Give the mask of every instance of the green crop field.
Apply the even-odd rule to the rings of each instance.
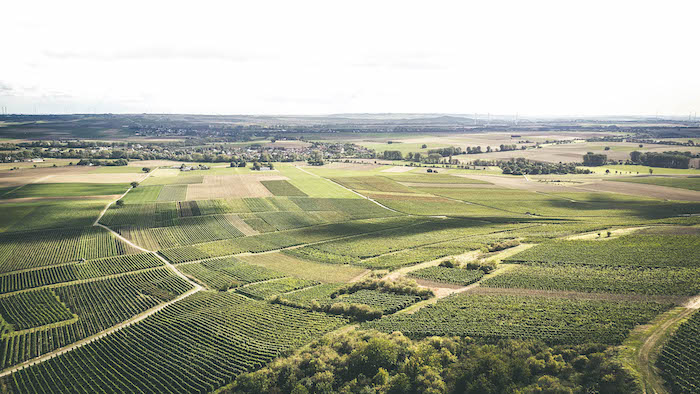
[[[396,315],[372,322],[365,323],[365,327],[386,332],[400,331],[411,337],[446,335],[474,336],[493,339],[510,338],[529,339],[536,338],[551,343],[583,343],[592,341],[618,345],[633,327],[651,320],[658,313],[667,309],[671,306],[653,303],[634,302],[624,303],[605,301],[559,299],[550,297],[516,296],[485,296],[464,294],[452,296],[426,307],[411,315]]]
[[[619,392],[637,393],[663,383],[669,392],[693,392],[697,386],[697,313],[690,315],[700,296],[700,195],[694,170],[655,169],[651,177],[646,167],[609,165],[593,168],[595,174],[504,175],[510,157],[549,163],[573,163],[589,148],[635,137],[633,122],[581,124],[571,119],[571,130],[558,130],[559,125],[522,122],[503,131],[502,118],[493,118],[498,130],[465,117],[439,116],[427,134],[419,117],[403,120],[398,114],[375,120],[371,114],[310,118],[297,125],[285,125],[292,117],[129,115],[129,123],[119,123],[123,115],[90,114],[67,121],[20,116],[2,130],[17,137],[3,142],[0,202],[0,391],[11,393],[283,393]],[[644,143],[647,152],[698,150],[685,139],[674,139],[676,145]],[[382,150],[424,153],[409,160],[384,160]],[[28,161],[41,153],[86,159],[54,159],[45,166]],[[82,141],[86,127],[115,139]],[[627,150],[610,149],[608,161],[625,163]],[[490,152],[449,155],[468,147],[492,147]],[[105,166],[128,153],[128,166]],[[43,128],[55,130],[60,140],[41,137]],[[688,124],[673,127],[674,133],[693,132]],[[455,147],[428,158],[428,149]],[[120,133],[135,135],[122,142]]]
[[[700,191],[700,175],[684,178],[656,177],[644,177],[622,178],[615,178],[610,180],[620,182],[627,182],[653,185],[686,189],[696,191]]]
[[[658,367],[661,368],[664,379],[669,383],[674,393],[693,392],[697,392],[700,387],[700,363],[697,357],[700,351],[700,313],[695,312],[690,319],[681,324],[668,343],[664,346],[658,359]]]
[[[630,293],[654,295],[683,295],[692,296],[700,293],[700,268],[681,268],[675,267],[647,268],[623,266],[589,265],[568,264],[564,265],[535,263],[527,265],[518,266],[483,282],[482,286],[501,288],[516,288],[546,290],[564,290],[609,293]]]
[[[125,192],[130,185],[124,184],[112,184],[90,183],[48,183],[44,184],[31,184],[23,186],[1,196],[2,199],[19,198],[46,197],[70,197],[121,194]]]
[[[573,263],[610,266],[624,265],[629,266],[656,267],[681,267],[696,268],[700,267],[697,252],[700,248],[700,238],[688,235],[630,235],[610,240],[590,241],[579,240],[567,241],[556,241],[541,244],[509,258],[508,261],[517,262]]]
[[[483,271],[479,270],[471,270],[459,268],[452,268],[437,266],[432,267],[428,267],[411,272],[409,276],[414,278],[447,283],[461,285],[465,286],[479,281],[484,275]]]

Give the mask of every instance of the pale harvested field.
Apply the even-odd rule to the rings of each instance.
[[[152,177],[167,177],[178,176],[181,171],[178,169],[162,169],[158,168],[160,169],[153,170],[151,176]]]
[[[572,187],[573,191],[611,192],[624,194],[668,200],[689,201],[700,201],[700,192],[676,188],[655,185],[631,183],[632,182],[612,182],[602,181],[579,186]]]
[[[358,171],[371,171],[382,166],[376,164],[370,163],[345,163],[333,162],[323,166],[323,168],[332,169],[338,169]],[[314,168],[312,167],[306,167],[309,168]]]
[[[562,192],[573,191],[561,184],[532,181],[528,181],[524,176],[518,176],[506,175],[502,176],[486,175],[467,175],[455,174],[453,175],[485,181],[492,183],[491,187],[495,186],[500,187],[532,191],[549,192]]]
[[[225,216],[228,222],[230,223],[239,230],[247,236],[259,234],[260,233],[251,227],[246,223],[238,215],[233,214]]]
[[[381,172],[396,173],[400,173],[412,171],[416,167],[400,166],[395,166],[387,169],[381,170]]]
[[[188,186],[187,195],[187,200],[201,200],[223,198],[265,197],[274,196],[259,180],[288,180],[288,177],[277,175],[224,175],[220,176],[212,175],[206,175],[202,184],[192,184]]]
[[[153,168],[163,166],[171,166],[175,165],[179,166],[183,163],[174,161],[166,160],[145,160],[141,161],[130,161],[127,166],[146,167]]]

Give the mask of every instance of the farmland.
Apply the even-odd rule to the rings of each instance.
[[[194,151],[197,160],[129,160],[127,166],[20,167],[0,173],[0,385],[11,393],[110,392],[266,392],[283,385],[281,392],[322,392],[341,387],[373,387],[372,392],[451,392],[438,379],[476,387],[474,368],[458,365],[460,359],[499,357],[499,365],[518,362],[528,379],[527,393],[565,382],[568,388],[584,386],[592,392],[638,392],[650,377],[635,375],[642,366],[656,365],[669,391],[692,391],[697,313],[688,320],[700,294],[700,204],[693,198],[695,178],[661,170],[642,174],[589,174],[507,175],[494,165],[465,165],[464,160],[543,152],[545,158],[574,160],[585,148],[625,156],[639,143],[563,142],[585,133],[559,132],[551,134],[457,133],[430,135],[357,132],[303,136],[305,140],[255,138],[247,141],[221,142],[221,148],[237,152],[239,157],[211,163],[197,152],[220,149],[204,139],[194,148],[186,138],[158,152]],[[453,155],[456,162],[431,163],[376,157],[336,157],[327,150],[366,153],[365,145],[406,154],[466,144],[514,144],[522,140],[525,150]],[[649,358],[623,359],[625,344],[645,329],[661,341]],[[263,378],[280,365],[304,365],[287,376],[316,368],[312,375],[272,383]],[[676,200],[623,192],[629,183],[661,193],[675,187],[688,199]],[[268,154],[291,158],[283,162],[248,157],[259,145],[272,147]],[[317,148],[323,161],[288,161],[309,147]],[[515,368],[485,382],[516,377]],[[595,189],[609,184],[620,185],[621,193]],[[308,361],[293,357],[325,348]],[[460,347],[480,353],[459,353]],[[560,143],[545,143],[556,136]]]

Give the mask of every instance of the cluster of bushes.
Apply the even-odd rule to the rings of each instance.
[[[496,269],[498,265],[496,261],[471,261],[466,264],[465,268],[469,270],[480,270],[486,274],[490,273]]]
[[[506,161],[502,161],[490,162],[482,160],[474,163],[477,165],[496,165],[502,170],[504,174],[520,175],[527,174],[535,175],[540,174],[591,174],[590,170],[577,168],[576,163],[552,163],[531,161],[523,158],[516,158]]]
[[[112,161],[108,160],[90,159],[82,159],[76,164],[81,166],[85,165],[104,166],[124,166],[128,165],[128,161],[125,159],[117,159]]]
[[[630,153],[630,158],[633,163],[653,167],[674,168],[685,169],[689,168],[690,160],[693,156],[691,152],[676,152],[678,151],[658,153],[652,152],[642,153],[638,151],[634,151]]]
[[[411,340],[400,333],[386,334],[370,331],[355,331],[347,333],[326,336],[287,357],[280,358],[258,371],[239,375],[234,382],[223,389],[224,393],[388,393],[633,393],[642,391],[633,377],[614,359],[614,348],[598,344],[550,346],[538,341],[503,340],[493,344],[480,343],[468,337],[432,337],[419,340]]]
[[[517,239],[509,239],[511,240],[506,240],[489,244],[484,247],[485,251],[490,252],[500,251],[506,249],[514,247],[520,245],[520,241]]]
[[[315,300],[312,301],[310,306],[303,305],[289,300],[277,295],[270,300],[271,303],[279,304],[299,308],[339,315],[347,316],[359,321],[374,320],[383,316],[383,312],[380,310],[374,309],[367,305],[354,303],[341,303],[321,304]]]
[[[405,295],[412,295],[427,299],[433,297],[434,293],[429,289],[419,287],[415,281],[406,279],[401,279],[396,281],[392,281],[372,279],[367,279],[362,281],[353,283],[343,287],[331,294],[331,298],[334,298],[342,294],[351,294],[363,289],[379,291]]]
[[[586,166],[601,166],[606,164],[607,162],[607,155],[603,154],[597,154],[590,152],[589,152],[583,156],[583,164]]]

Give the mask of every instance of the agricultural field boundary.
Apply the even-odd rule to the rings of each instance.
[[[133,247],[145,252],[153,254],[165,263],[166,266],[177,275],[192,285],[193,288],[170,301],[158,305],[148,310],[114,326],[81,340],[43,355],[26,361],[0,372],[0,377],[6,376],[26,367],[37,364],[50,359],[56,356],[69,352],[131,325],[139,322],[169,306],[202,290],[203,286],[186,276],[167,260],[155,252],[148,250],[137,245],[125,238],[108,227],[99,223],[99,221],[107,210],[117,200],[109,202],[92,225],[99,226],[111,232],[114,236]],[[132,188],[130,187],[119,199],[123,198]],[[143,180],[150,176],[151,171]]]
[[[695,296],[682,306],[674,308],[660,315],[648,325],[639,326],[634,330],[623,344],[623,348],[620,357],[624,366],[629,369],[639,377],[643,393],[665,394],[669,392],[664,385],[664,379],[659,375],[655,362],[663,346],[678,327],[685,320],[700,307],[700,296]]]
[[[334,184],[355,194],[374,203],[383,208],[396,213],[403,213],[386,206],[367,196],[361,194],[353,190],[331,180],[305,170],[301,167],[295,167],[303,172],[313,176],[318,177]]]

